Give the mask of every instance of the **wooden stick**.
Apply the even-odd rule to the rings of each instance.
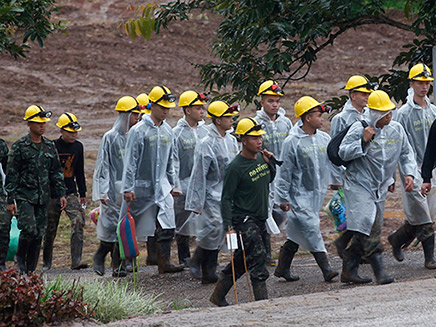
[[[232,248],[232,244],[230,236],[229,236],[230,240],[230,252],[231,258],[232,270],[233,284],[235,296],[235,304],[238,304],[237,290],[236,285],[235,272],[234,261]],[[230,232],[230,226],[228,226],[228,231]],[[230,233],[228,234],[230,235]]]
[[[253,290],[252,292],[251,284],[249,280],[246,259],[245,249],[241,232],[239,232],[240,241],[243,253],[243,258],[245,270],[245,273],[248,287],[250,294],[250,298],[252,302],[254,301]]]

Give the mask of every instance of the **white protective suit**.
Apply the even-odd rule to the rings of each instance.
[[[275,122],[266,114],[263,107],[256,112],[255,120],[260,124],[264,124],[263,130],[267,133],[261,137],[263,137],[263,147],[274,154],[276,158],[280,158],[282,149],[282,146],[285,139],[289,134],[293,126],[292,121],[285,116],[286,111],[282,108],[279,108]],[[274,199],[275,179],[270,185],[270,192],[269,215],[270,217],[274,217],[276,221],[280,224],[279,228],[284,229],[286,225],[287,215],[279,208],[279,204],[275,203]],[[280,167],[277,166],[277,174]]]
[[[190,177],[194,163],[194,153],[195,147],[198,141],[207,135],[208,131],[208,126],[202,121],[195,127],[191,127],[184,117],[177,122],[177,126],[173,128],[174,136],[174,163],[175,173],[178,178],[178,186],[183,194],[184,195],[174,198],[174,203],[176,227],[176,234],[188,236],[195,236],[195,218],[192,216],[195,214],[184,209],[187,190]],[[187,219],[191,215],[193,219]]]
[[[194,163],[188,186],[186,197],[185,208],[187,210],[202,213],[196,216],[196,240],[199,247],[208,250],[219,250],[224,240],[224,232],[222,223],[221,208],[221,196],[225,169],[228,165],[238,153],[238,144],[236,138],[230,134],[232,130],[227,131],[224,137],[221,136],[214,124],[211,124],[207,135],[197,143],[195,150]]]
[[[173,197],[170,192],[176,184],[176,178],[173,163],[173,141],[174,135],[171,127],[164,121],[160,126],[156,126],[149,115],[143,115],[142,120],[129,131],[126,147],[121,192],[134,192],[137,198],[129,204],[130,212],[135,220],[137,241],[147,241],[148,236],[154,236],[156,227],[156,218],[164,229],[174,229],[175,225]],[[120,218],[127,212],[127,203],[123,201]]]
[[[333,138],[337,134],[356,121],[361,121],[365,113],[369,109],[365,107],[363,113],[359,112],[352,104],[351,99],[349,99],[345,104],[341,112],[334,116],[331,122],[331,126],[330,135]],[[332,164],[330,184],[333,185],[343,185],[343,181],[345,169],[343,166],[340,167]]]
[[[420,170],[423,160],[429,132],[432,124],[436,117],[436,106],[432,105],[426,96],[427,107],[423,108],[416,104],[413,99],[414,95],[414,91],[411,87],[408,91],[407,102],[400,108],[394,118],[397,121],[403,126],[407,134],[409,142],[413,149],[415,159]],[[412,192],[404,192],[404,175],[400,174],[402,185],[403,206],[406,219],[411,225],[420,225],[432,222],[436,217],[436,183],[435,172],[433,171],[432,187],[428,196],[423,197],[421,193],[421,188],[423,181],[420,172],[414,182],[414,188]]]
[[[296,243],[301,247],[312,252],[326,252],[326,250],[320,229],[320,221],[319,214],[327,189],[329,181],[329,176],[330,162],[327,155],[327,146],[330,140],[330,136],[325,132],[318,130],[313,135],[309,135],[301,129],[301,120],[293,128],[283,144],[281,158],[284,162],[278,174],[276,185],[276,203],[282,204],[289,203],[291,208],[288,212],[287,238]]]
[[[94,202],[103,199],[107,201],[107,205],[100,204],[100,215],[97,224],[97,238],[102,241],[109,242],[114,242],[117,240],[116,229],[119,218],[122,201],[121,184],[123,168],[123,161],[125,146],[127,138],[126,135],[129,129],[130,112],[119,112],[119,115],[111,130],[105,133],[100,145],[93,177],[93,191],[92,198]]]
[[[394,182],[393,175],[398,162],[400,170],[405,176],[412,176],[416,179],[418,173],[413,151],[408,141],[407,136],[403,128],[398,122],[392,121],[381,129],[374,127],[379,120],[389,113],[372,110],[368,110],[364,117],[366,122],[375,129],[376,133],[374,138],[370,143],[364,144],[363,138],[364,128],[361,123],[353,123],[341,144],[339,150],[339,156],[344,160],[353,160],[346,169],[344,180],[345,205],[347,209],[347,229],[359,232],[369,236],[377,214],[381,224],[383,218],[385,201],[389,186]]]

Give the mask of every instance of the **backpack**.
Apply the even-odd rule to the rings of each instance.
[[[350,128],[354,123],[345,128],[333,137],[330,141],[327,147],[327,153],[330,160],[334,165],[339,166],[343,166],[347,167],[352,161],[353,160],[347,161],[343,160],[338,154],[340,145],[345,136],[348,132]],[[367,122],[362,120],[363,121],[360,121],[363,127],[365,128],[369,126]]]

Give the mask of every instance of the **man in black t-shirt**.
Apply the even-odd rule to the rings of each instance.
[[[61,137],[54,142],[57,149],[63,170],[65,185],[67,189],[67,205],[65,211],[71,222],[71,256],[72,260],[71,269],[83,269],[89,266],[85,263],[81,262],[83,242],[83,229],[85,225],[85,216],[83,206],[86,206],[86,183],[84,173],[84,157],[83,144],[76,140],[78,133],[81,129],[80,125],[75,115],[71,113],[65,113],[60,116],[56,125],[60,128]],[[48,223],[46,233],[44,237],[43,266],[44,271],[51,269],[52,262],[53,246],[61,213],[58,197],[51,187],[51,200],[48,209]]]
[[[265,224],[268,217],[269,186],[275,175],[275,170],[269,163],[272,153],[262,149],[262,135],[266,133],[253,118],[244,118],[237,124],[236,134],[240,135],[243,148],[240,154],[236,156],[226,169],[221,200],[221,212],[223,220],[223,227],[226,233],[241,233],[246,253],[246,259],[254,294],[255,300],[267,299],[266,280],[269,276],[266,266],[266,257],[265,240],[267,233]],[[231,264],[228,264],[222,272],[210,301],[218,306],[228,306],[225,296],[233,284]],[[234,253],[235,280],[245,273],[242,248],[238,235],[238,248]]]

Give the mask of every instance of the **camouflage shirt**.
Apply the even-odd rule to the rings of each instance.
[[[0,138],[0,162],[2,165],[2,166],[4,173],[6,173],[7,167],[7,159],[9,150],[7,145],[5,141],[4,140]]]
[[[66,192],[62,168],[60,162],[54,143],[43,136],[39,147],[30,139],[30,133],[14,143],[9,154],[8,163],[8,168],[5,187],[8,195],[8,204],[14,203],[14,199],[23,200],[33,204],[42,205],[48,204],[50,197],[50,182],[56,187],[57,193],[60,197],[64,197]]]

